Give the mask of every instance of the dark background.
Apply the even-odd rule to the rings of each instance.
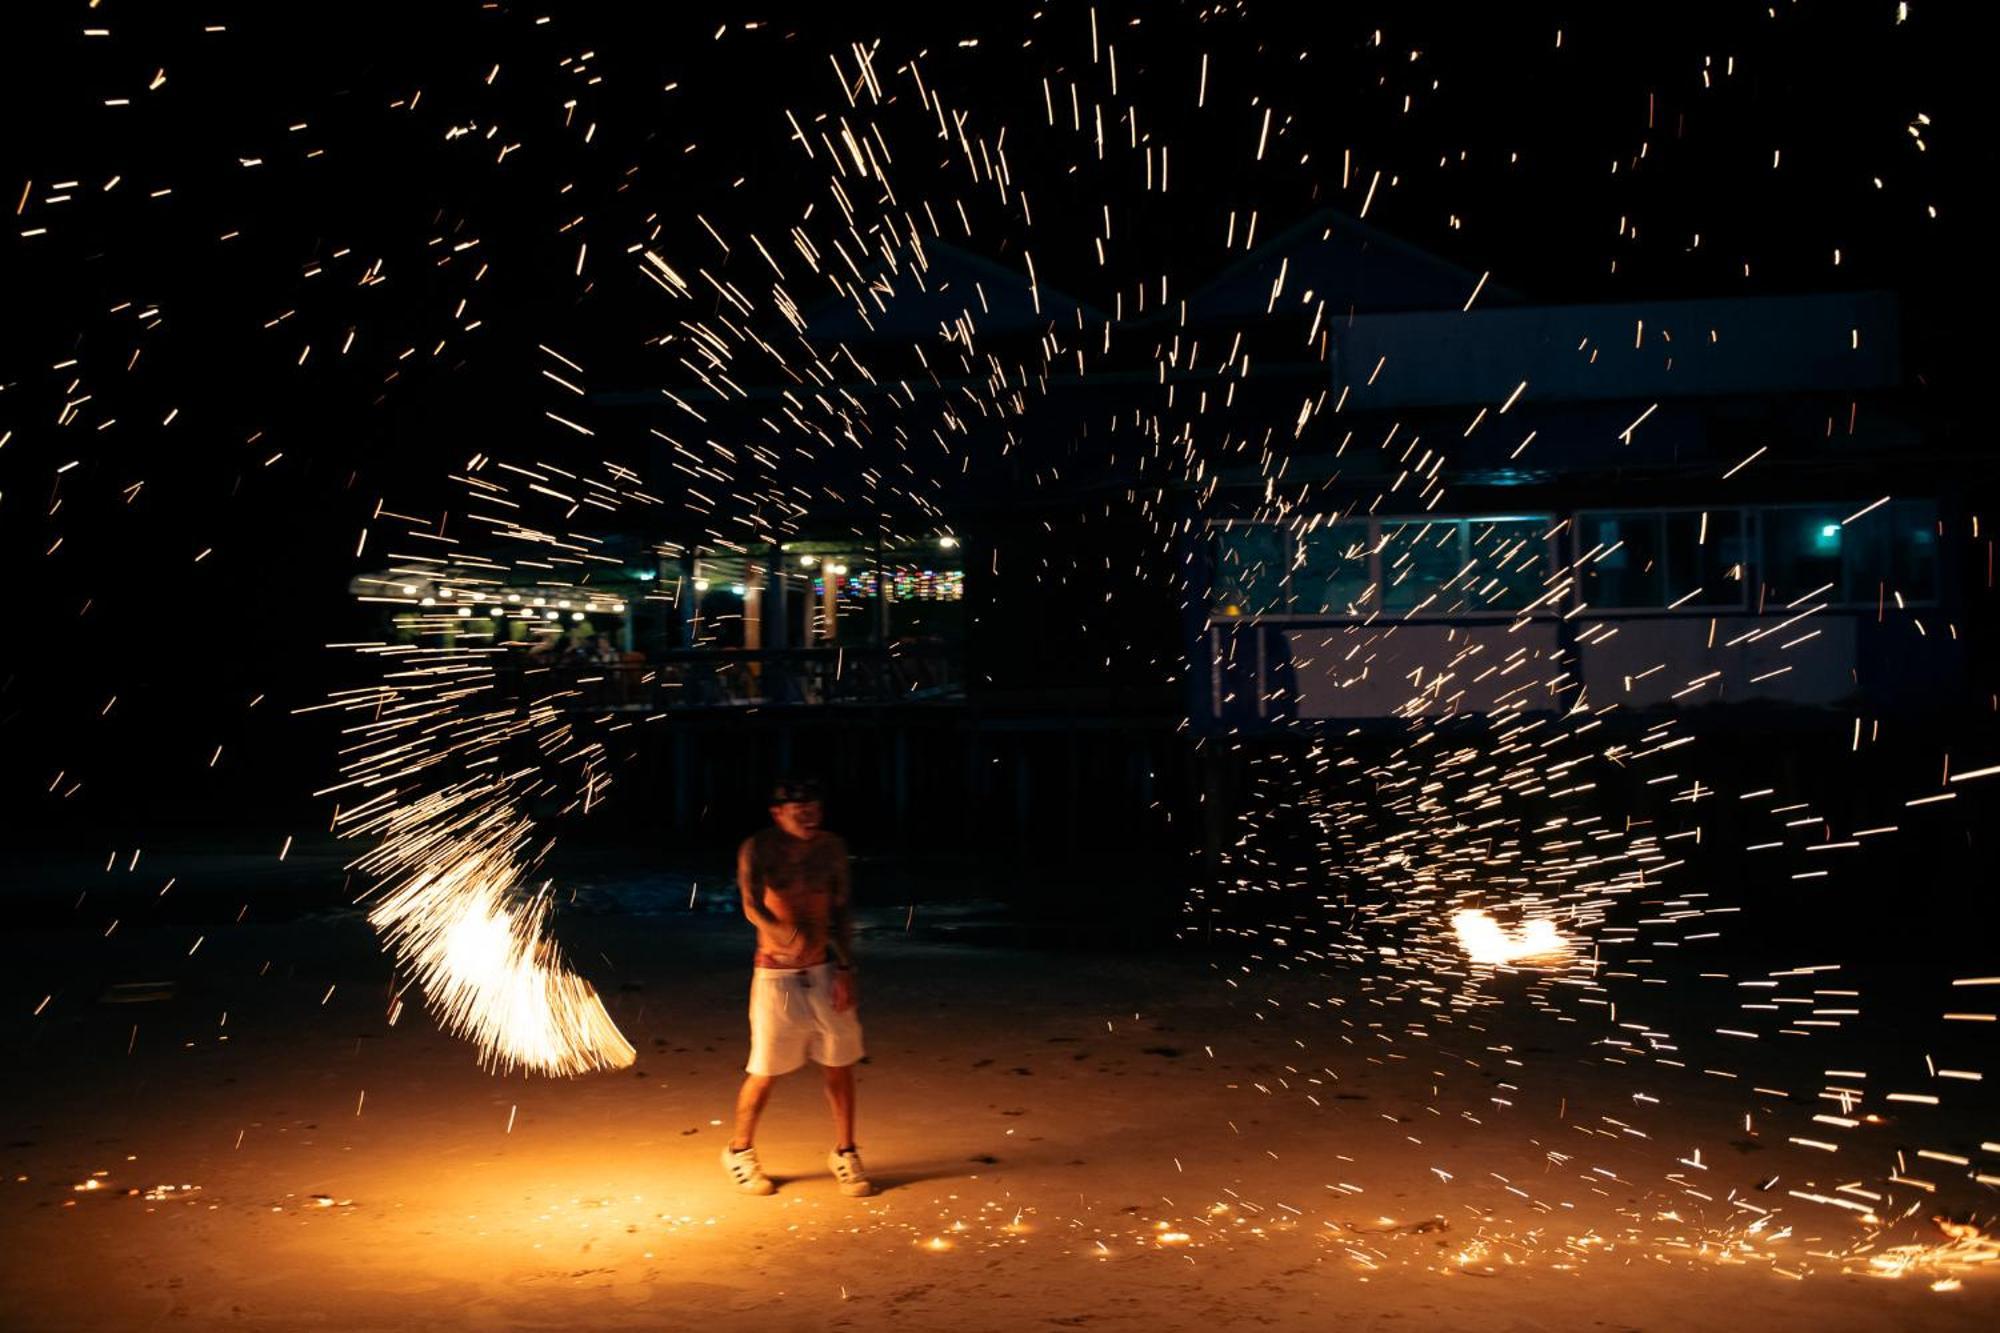
[[[655,296],[622,254],[656,214],[669,251],[699,242],[698,213],[725,236],[782,234],[799,189],[783,109],[833,104],[827,53],[879,38],[888,63],[915,49],[955,103],[1010,126],[1021,158],[1071,151],[1041,136],[1040,81],[1089,59],[1086,8],[776,6],[747,17],[682,6],[440,4],[36,6],[8,17],[0,57],[5,202],[26,201],[1,242],[0,557],[8,574],[0,676],[0,813],[12,855],[97,858],[161,840],[265,854],[323,827],[337,733],[323,715],[293,716],[351,678],[326,645],[374,630],[346,594],[359,531],[380,504],[421,512],[467,455],[542,431],[538,342],[587,366],[594,391],[658,383]],[[1978,448],[1984,331],[1980,197],[1993,153],[1960,53],[1975,48],[1967,10],[1919,5],[1907,24],[1890,5],[1423,6],[1099,9],[1143,116],[1186,152],[1184,182],[1122,241],[1120,273],[1204,274],[1195,239],[1219,236],[1230,209],[1259,208],[1266,236],[1332,201],[1343,151],[1385,178],[1368,220],[1540,301],[1580,301],[1886,287],[1904,300],[1910,411],[1937,448]],[[971,673],[1047,689],[1048,707],[1083,722],[1179,706],[1169,672],[1183,657],[1171,580],[1119,583],[1108,606],[1082,574],[1138,529],[1080,525],[1090,494],[986,487],[965,499],[1008,569],[1068,568],[1093,616],[1079,637],[998,615],[972,649]],[[754,762],[703,761],[704,837],[680,852],[705,862],[759,816],[755,791],[776,754],[746,747]],[[1120,832],[1118,845],[1186,865],[1202,792],[1184,754],[1161,757],[1163,824]],[[1057,861],[1094,836],[1059,783],[1006,808],[1051,830],[1006,854]],[[642,845],[673,770],[651,759],[624,772],[604,837]],[[1082,244],[1038,256],[1043,282],[1110,307]],[[908,849],[909,833],[836,796],[834,814],[870,855]],[[1102,186],[1036,202],[1040,231],[1089,233]],[[802,740],[792,759],[840,775],[850,744],[836,734]],[[963,786],[930,793],[946,809],[990,809],[1002,798],[967,771]],[[976,820],[926,855],[974,857]],[[1209,120],[1193,119],[1200,51],[1210,52]],[[1272,151],[1251,162],[1261,112],[1277,108]],[[642,421],[601,420],[642,447]],[[1170,669],[1137,685],[1134,663]]]

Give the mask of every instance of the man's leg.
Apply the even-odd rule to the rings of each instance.
[[[825,1087],[835,1126],[837,1151],[844,1151],[854,1147],[855,1097],[854,1066],[847,1065],[837,1067],[829,1066],[824,1068]]]
[[[752,1146],[758,1121],[769,1099],[775,1076],[749,1074],[740,1089],[736,1107],[734,1134],[729,1146],[734,1151],[741,1151]],[[851,1090],[848,1100],[851,1108]]]

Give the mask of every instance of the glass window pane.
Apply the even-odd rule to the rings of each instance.
[[[1845,576],[1845,599],[1869,607],[1882,600],[1893,604],[1893,594],[1900,593],[1906,603],[1934,601],[1937,594],[1936,504],[1931,501],[1893,501],[1841,527]]]
[[[1303,561],[1293,573],[1293,606],[1296,613],[1336,615],[1364,614],[1378,604],[1372,593],[1364,606],[1361,600],[1370,587],[1371,544],[1370,524],[1365,520],[1346,520],[1316,528],[1303,537]]]
[[[1738,510],[1679,512],[1664,514],[1666,589],[1667,604],[1678,602],[1682,608],[1741,607],[1744,601],[1740,570],[1743,566],[1742,515]]]
[[[1459,573],[1466,563],[1463,553],[1465,523],[1453,520],[1411,520],[1400,522],[1386,521],[1381,522],[1381,571],[1384,607],[1394,610],[1407,610],[1433,597],[1441,585]],[[1425,610],[1442,610],[1444,606],[1434,603]],[[1453,594],[1463,585],[1453,585]]]
[[[1938,560],[1937,505],[1930,501],[1900,501],[1888,506],[1894,516],[1894,539],[1891,589],[1901,592],[1906,601],[1936,601],[1938,594]]]
[[[1215,531],[1211,614],[1218,616],[1250,616],[1285,612],[1284,587],[1289,545],[1285,532],[1273,524],[1242,524],[1219,529]]]
[[[1894,520],[1893,506],[1884,506],[1840,530],[1844,576],[1843,601],[1873,607],[1879,598],[1887,599],[1892,579],[1892,552],[1897,526]]]
[[[1546,534],[1553,525],[1547,518],[1472,519],[1469,524],[1469,558],[1477,564],[1465,582],[1468,610],[1519,610],[1546,593],[1551,572],[1550,542]]]
[[[1640,512],[1611,514],[1600,513],[1580,515],[1577,524],[1577,549],[1581,555],[1596,549],[1600,554],[1581,566],[1579,596],[1594,609],[1664,607],[1671,599],[1667,594],[1663,555],[1662,514]]]
[[[1815,599],[1838,600],[1844,596],[1842,551],[1846,535],[1840,523],[1842,515],[1837,506],[1826,509],[1814,508],[1769,509],[1762,512],[1763,580],[1767,588],[1766,611],[1784,607],[1829,584],[1833,586]]]

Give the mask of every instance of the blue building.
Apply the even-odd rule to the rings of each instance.
[[[1187,559],[1201,594],[1188,608],[1194,662],[1189,711],[1207,729],[1571,707],[1578,699],[1651,711],[1747,703],[1885,714],[1961,702],[1966,680],[1959,569],[1940,549],[1966,550],[1973,520],[1923,447],[1923,429],[1904,413],[1898,303],[1886,292],[1847,292],[1593,305],[1536,305],[1337,213],[1326,213],[1280,238],[1192,299],[1204,318],[1240,318],[1281,284],[1324,306],[1326,394],[1289,448],[1220,475],[1203,495]]]
[[[1109,853],[1160,841],[1162,812],[1224,783],[1225,749],[1189,738],[1396,727],[1415,715],[1535,713],[1580,700],[1638,717],[1750,707],[1761,717],[1831,730],[1852,718],[1962,708],[1973,676],[1963,567],[1979,536],[1957,459],[1935,448],[1904,381],[1898,301],[1879,291],[1593,304],[1543,304],[1332,210],[1264,244],[1184,298],[1105,313],[1045,285],[1030,293],[1024,274],[939,242],[923,290],[863,309],[841,301],[808,312],[803,336],[858,351],[919,345],[978,309],[980,354],[1029,363],[1058,326],[1155,352],[1139,368],[1047,373],[1017,416],[967,414],[964,454],[934,473],[934,502],[906,513],[834,473],[797,478],[814,510],[783,543],[699,531],[632,534],[634,557],[659,557],[652,588],[635,591],[633,613],[663,617],[617,704],[674,713],[673,727],[645,729],[646,760],[672,775],[673,827],[754,798],[761,772],[801,764],[839,775],[897,842],[928,839],[969,847],[994,834],[1023,857],[1070,858],[1094,839]],[[1191,465],[1105,438],[1106,424],[1156,411],[1163,384],[1196,416],[1206,445]],[[719,438],[762,438],[782,387],[751,384],[697,404]],[[860,374],[825,388],[861,399],[894,391],[913,404],[964,395],[948,374],[889,385]],[[672,432],[672,409],[656,388],[594,394]],[[860,456],[832,449],[823,466],[852,471]],[[847,506],[827,508],[818,480],[833,479]],[[664,443],[654,474],[690,461]],[[1154,561],[1170,576],[1133,577],[1135,559]]]

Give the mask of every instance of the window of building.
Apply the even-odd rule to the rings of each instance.
[[[1583,514],[1577,519],[1577,545],[1582,565],[1579,571],[1579,598],[1594,609],[1648,609],[1665,607],[1668,602],[1663,515],[1656,512]]]
[[[1743,606],[1746,553],[1743,512],[1735,509],[1691,510],[1584,512],[1576,518],[1576,550],[1583,563],[1578,573],[1580,598],[1594,610],[1726,609]]]
[[[1345,520],[1311,529],[1300,542],[1300,561],[1292,573],[1293,613],[1305,615],[1365,615],[1368,608],[1378,605],[1372,593],[1372,525],[1366,520]]]
[[[1843,598],[1849,603],[1866,606],[1894,604],[1898,593],[1906,604],[1935,601],[1937,593],[1937,516],[1935,503],[1927,501],[1894,501],[1859,517],[1841,528],[1844,579]]]
[[[1840,521],[1844,513],[1838,505],[1827,507],[1789,507],[1764,509],[1760,516],[1763,561],[1761,575],[1765,588],[1765,610],[1780,608],[1808,599],[1816,603],[1843,600],[1845,534]]]
[[[1289,534],[1275,524],[1233,524],[1214,530],[1211,613],[1229,617],[1287,613],[1286,577],[1290,560]]]
[[[1481,610],[1520,610],[1546,593],[1554,565],[1549,520],[1539,517],[1505,517],[1469,520],[1467,527],[1467,559],[1475,565],[1466,582],[1470,608]]]
[[[1572,542],[1578,564],[1576,596],[1596,612],[1778,610],[1802,599],[1844,607],[1935,603],[1938,593],[1937,503],[1931,500],[1895,500],[1860,513],[1856,502],[1739,508],[1584,511],[1574,517]],[[1517,612],[1544,594],[1557,565],[1547,516],[1352,518],[1317,524],[1298,536],[1291,525],[1237,522],[1215,528],[1212,616],[1364,617],[1376,612],[1445,617]]]
[[[1551,521],[1543,515],[1484,518],[1351,518],[1308,526],[1302,535],[1277,524],[1233,523],[1213,529],[1214,572],[1209,614],[1219,617],[1270,615],[1363,617],[1379,611],[1444,616],[1505,613],[1520,610],[1545,593],[1554,565]]]
[[[1682,609],[1742,608],[1745,601],[1747,554],[1744,512],[1736,509],[1689,511],[1670,511],[1663,515],[1663,547],[1669,605]]]
[[[1938,594],[1937,504],[1929,500],[1897,500],[1856,515],[1848,505],[1770,507],[1761,512],[1763,567],[1767,609],[1786,605],[1812,593],[1814,602],[1865,607],[1894,602],[1898,593],[1907,605],[1934,602]]]
[[[1938,512],[1934,500],[1895,501],[1888,508],[1891,556],[1889,563],[1889,591],[1901,593],[1906,602],[1935,602],[1938,596],[1939,567]],[[1854,525],[1859,528],[1866,518]],[[1855,600],[1866,600],[1865,595]]]
[[[1378,557],[1382,571],[1383,605],[1390,610],[1406,611],[1423,604],[1426,610],[1441,612],[1450,609],[1449,603],[1440,604],[1448,594],[1457,590],[1456,583],[1449,590],[1441,587],[1465,569],[1463,520],[1394,520],[1382,524]]]

